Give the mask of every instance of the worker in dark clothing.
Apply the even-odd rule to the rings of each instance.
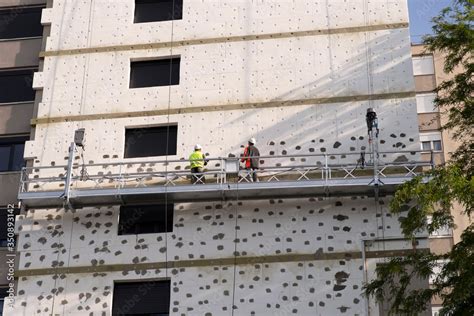
[[[258,182],[257,172],[255,171],[259,169],[259,158],[260,154],[258,149],[255,146],[256,141],[255,138],[251,138],[248,142],[248,146],[245,148],[244,153],[240,161],[245,163],[245,169],[247,169],[251,175],[251,180],[254,182]]]

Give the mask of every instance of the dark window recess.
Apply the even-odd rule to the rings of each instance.
[[[437,151],[441,151],[442,149],[441,141],[439,140],[434,140],[433,143],[433,150]]]
[[[173,232],[173,218],[174,204],[168,204],[166,205],[162,204],[160,205],[132,206],[123,206],[120,208],[119,229],[119,235],[141,234]]]
[[[135,0],[135,8],[134,23],[155,22],[163,21],[176,20],[182,19],[183,4],[183,0]]]
[[[25,141],[29,139],[28,137],[17,137],[13,138],[0,138],[0,172],[11,171],[19,171],[25,164],[23,157]]]
[[[34,101],[35,97],[35,92],[32,87],[33,75],[36,69],[21,69],[23,70],[0,71],[0,103],[22,102],[29,101]]]
[[[114,285],[112,313],[113,316],[135,315],[148,316],[169,316],[170,298],[170,280],[161,280],[159,281],[153,281],[122,283],[115,283]]]
[[[160,86],[179,85],[180,63],[180,57],[175,58],[154,60],[132,62],[131,65],[130,84],[130,88],[138,88]]]
[[[169,125],[171,126],[166,126],[147,128],[142,128],[126,129],[125,136],[125,148],[124,157],[126,158],[159,156],[172,155],[176,155],[177,147],[177,125]]]
[[[7,293],[8,289],[9,288],[4,287],[0,288],[0,315],[3,315],[3,309],[5,302],[5,298],[9,296],[8,291]]]
[[[9,214],[10,214],[7,208],[0,208],[0,247],[7,247],[8,237],[8,232],[7,227],[8,229],[7,220]],[[19,210],[20,209],[17,208],[13,209],[13,215],[17,215],[19,214]],[[0,289],[0,299],[1,297],[1,287]],[[16,235],[15,238],[15,243],[16,241]]]
[[[41,23],[41,12],[44,7],[37,7],[31,8],[20,6],[15,8],[0,10],[0,39],[10,39],[42,36],[43,30]]]
[[[429,141],[423,141],[422,144],[422,150],[428,151],[431,150],[431,142]]]
[[[429,288],[429,278],[420,278],[418,274],[413,273],[413,269],[409,264],[403,267],[405,272],[409,275],[414,274],[409,280],[409,284],[407,286],[406,291],[417,291],[424,290]],[[395,299],[392,294],[389,283],[387,281],[382,288],[383,300],[379,302],[379,316],[387,316],[394,314],[390,312],[390,308],[393,304]],[[426,310],[416,315],[423,316],[432,316],[431,310]],[[395,284],[400,284],[400,275],[395,275],[394,280]],[[377,266],[384,264],[385,265],[387,263],[378,263]]]

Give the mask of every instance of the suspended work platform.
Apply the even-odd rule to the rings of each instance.
[[[191,174],[188,160],[169,160],[90,164],[73,163],[71,167],[65,166],[31,167],[23,168],[19,193],[19,199],[26,208],[49,208],[67,205],[76,208],[105,205],[153,203],[168,203],[246,199],[270,199],[327,196],[386,195],[393,194],[397,186],[434,167],[432,156],[423,160],[420,152],[414,151],[404,152],[380,152],[375,166],[370,160],[366,162],[363,155],[354,153],[342,154],[266,156],[259,157],[261,167],[256,172],[259,182],[253,182],[251,172],[240,167],[239,158],[211,158],[202,174]]]

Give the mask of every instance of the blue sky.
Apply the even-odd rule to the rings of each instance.
[[[409,9],[410,13],[410,25],[412,40],[412,42],[417,43],[421,42],[421,37],[426,34],[431,33],[431,25],[430,20],[440,12],[444,8],[448,6],[452,3],[452,0],[408,0]]]

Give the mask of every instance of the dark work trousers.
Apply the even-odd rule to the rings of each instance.
[[[201,177],[203,172],[203,168],[199,167],[194,167],[196,168],[191,168],[192,178],[192,183],[195,184],[205,183],[205,179],[204,177],[200,178]]]
[[[258,168],[249,167],[251,168],[246,168],[246,170],[248,170],[249,176],[252,176],[250,177],[253,182],[258,182],[257,172]]]

